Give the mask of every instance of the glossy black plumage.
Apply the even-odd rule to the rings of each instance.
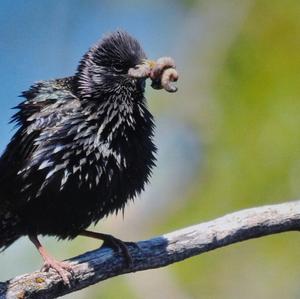
[[[155,159],[156,148],[152,141],[153,131],[153,117],[147,109],[144,96],[145,78],[133,78],[128,75],[128,69],[140,64],[147,57],[136,40],[124,32],[116,32],[106,37],[87,52],[81,61],[75,76],[56,80],[41,81],[35,84],[27,91],[22,94],[26,99],[15,108],[19,109],[12,119],[19,127],[0,160],[0,248],[4,249],[23,235],[53,235],[63,239],[76,237],[82,230],[109,214],[123,209],[127,201],[132,199],[142,191],[149,178]]]

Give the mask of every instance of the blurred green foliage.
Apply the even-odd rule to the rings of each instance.
[[[205,168],[199,176],[199,185],[192,188],[185,206],[169,218],[163,229],[168,229],[188,225],[215,217],[231,211],[243,208],[299,198],[300,190],[300,29],[300,1],[268,1],[254,1],[240,32],[228,50],[213,87],[218,112],[217,116],[214,139],[205,147]],[[300,237],[298,233],[289,233],[240,244],[225,248],[174,266],[180,282],[184,285],[187,293],[193,298],[300,298],[300,289],[298,280],[300,271],[299,258]]]

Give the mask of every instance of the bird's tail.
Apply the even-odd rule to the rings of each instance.
[[[14,215],[10,212],[6,212],[2,214],[0,212],[0,251],[3,251],[13,243],[20,237],[22,236],[22,235],[19,228],[20,226],[20,220],[18,216]]]

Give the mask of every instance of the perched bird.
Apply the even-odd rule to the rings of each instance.
[[[61,276],[65,282],[69,282],[70,265],[56,260],[48,254],[38,239],[38,235],[54,236],[60,239],[72,239],[79,235],[102,239],[106,245],[117,247],[130,259],[125,242],[111,236],[86,230],[89,225],[97,222],[105,216],[123,210],[127,201],[135,198],[144,188],[150,177],[151,170],[155,164],[156,147],[153,143],[153,118],[147,107],[144,95],[146,78],[151,78],[153,88],[163,88],[171,92],[177,91],[173,83],[178,77],[173,59],[166,57],[153,61],[148,60],[138,41],[125,32],[117,31],[105,37],[84,55],[74,76],[66,78],[37,82],[21,95],[26,99],[16,107],[17,111],[11,120],[17,124],[17,130],[0,159],[0,249],[4,250],[22,236],[28,236],[38,249],[44,260],[44,269],[55,269]]]

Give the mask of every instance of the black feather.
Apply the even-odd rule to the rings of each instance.
[[[66,78],[39,82],[22,94],[26,99],[16,107],[17,112],[12,119],[19,127],[0,160],[0,247],[5,248],[20,236],[31,234],[53,235],[63,239],[76,237],[81,231],[109,214],[123,209],[127,201],[134,198],[141,192],[148,181],[155,162],[155,146],[152,141],[154,124],[152,116],[146,106],[144,95],[145,79],[134,79],[128,76],[128,69],[142,62],[146,56],[138,42],[125,32],[115,32],[103,39],[86,53],[80,63],[75,76]]]

